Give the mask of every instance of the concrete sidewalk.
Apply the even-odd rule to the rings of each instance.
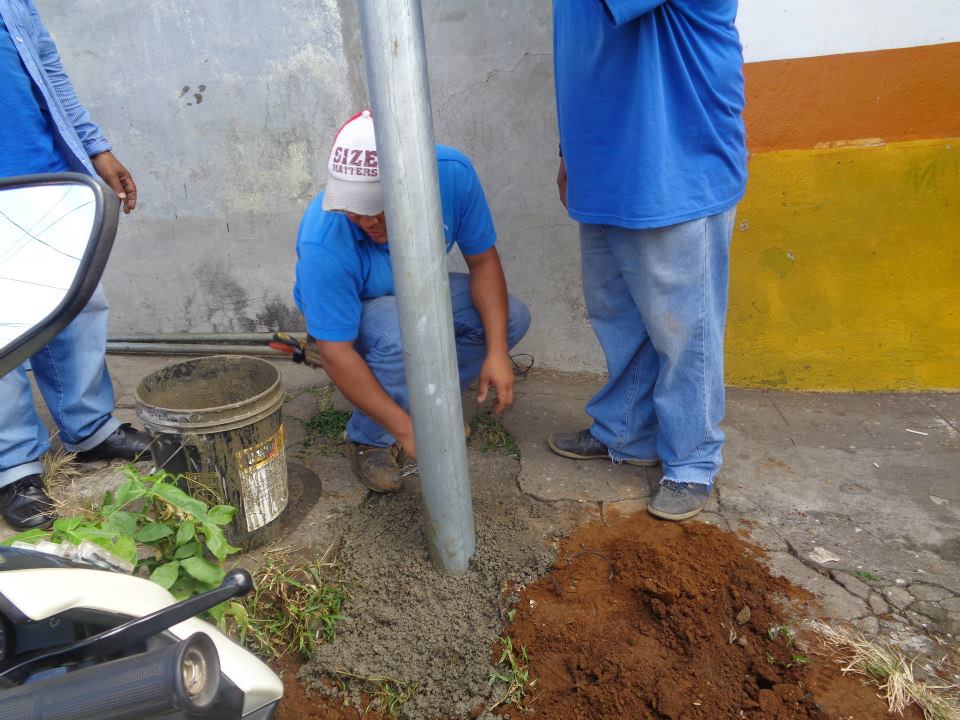
[[[935,658],[944,643],[955,645],[960,631],[960,394],[824,394],[731,390],[728,395],[725,460],[715,497],[700,519],[747,534],[769,551],[771,568],[822,596],[827,617],[852,621],[870,633],[881,633],[912,652]],[[569,522],[642,508],[659,477],[657,471],[599,461],[578,462],[558,457],[547,449],[545,439],[551,431],[587,427],[583,404],[601,384],[600,377],[536,371],[518,383],[516,404],[502,422],[515,435],[522,457],[515,470],[520,489],[543,502],[568,509]],[[324,373],[284,361],[278,362],[290,400],[285,406],[288,453],[318,473],[324,486],[320,501],[297,521],[296,540],[309,543],[332,512],[362,502],[367,492],[354,480],[347,459],[318,455],[305,446],[303,424],[318,408],[315,390],[328,382]],[[120,420],[136,422],[133,392],[141,377],[177,358],[109,357]],[[93,496],[117,481],[114,469],[101,465],[81,485]],[[479,473],[493,459],[471,450],[471,465]],[[475,410],[466,400],[467,415]]]

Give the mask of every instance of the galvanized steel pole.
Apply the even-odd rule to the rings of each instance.
[[[369,91],[371,98],[394,279],[404,351],[405,370],[412,413],[424,507],[425,531],[433,561],[450,574],[466,571],[475,547],[475,532],[463,427],[463,419],[446,260],[420,0],[358,0],[359,12]]]

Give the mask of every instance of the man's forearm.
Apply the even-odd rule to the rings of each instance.
[[[470,269],[470,283],[471,297],[480,317],[485,333],[488,354],[508,352],[508,297],[506,283],[498,255],[489,261]]]
[[[412,422],[409,414],[388,395],[359,354],[351,348],[324,348],[323,343],[318,343],[325,371],[334,383],[349,401],[396,437],[406,435],[412,431]]]

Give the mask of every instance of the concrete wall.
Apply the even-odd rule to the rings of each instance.
[[[960,134],[960,5],[953,0],[850,0],[741,0],[739,23],[745,48],[751,179],[734,242],[728,353],[729,384],[815,389],[960,388],[960,204],[955,201],[960,162],[955,139]],[[308,202],[323,186],[328,145],[339,122],[366,102],[354,0],[206,0],[156,0],[129,8],[108,0],[36,0],[82,97],[141,186],[141,207],[124,222],[105,281],[111,302],[113,330],[138,332],[262,330],[299,323],[290,299],[297,220]],[[535,354],[539,367],[601,371],[602,359],[583,310],[577,232],[555,198],[556,134],[552,74],[550,2],[423,0],[437,138],[472,155],[493,210],[510,287],[531,306],[535,323],[520,350]]]

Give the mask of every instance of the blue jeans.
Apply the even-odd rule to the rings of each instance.
[[[104,358],[107,333],[108,304],[100,286],[80,314],[53,340],[30,359],[30,365],[41,393],[60,431],[60,439],[67,450],[73,452],[90,450],[119,428],[120,422],[111,416],[115,405],[113,389]],[[35,411],[31,388],[24,365],[0,378],[0,487],[42,470],[41,456],[50,448],[48,432]]]
[[[403,353],[396,299],[393,295],[363,301],[360,331],[355,347],[383,388],[403,409],[410,410],[404,371]],[[450,273],[449,278],[461,393],[479,376],[486,354],[486,337],[480,317],[471,298],[468,274]],[[347,438],[353,442],[382,447],[390,446],[395,442],[394,437],[363,412],[355,408],[347,427]],[[530,323],[530,315],[526,305],[510,294],[508,316],[508,343],[511,348],[525,335]]]
[[[588,314],[605,356],[609,380],[585,407],[594,421],[590,432],[608,447],[612,460],[661,458],[664,477],[680,482],[710,484],[720,469],[724,436],[718,426],[724,414],[723,349],[728,290],[729,252],[735,209],[716,215],[663,228],[632,230],[612,226],[581,224],[582,279]]]

